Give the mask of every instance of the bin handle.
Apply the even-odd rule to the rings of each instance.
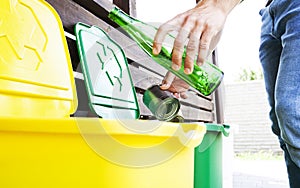
[[[182,144],[186,147],[197,147],[202,141],[206,132],[206,127],[204,123],[183,123],[178,127],[180,127],[179,130],[176,135],[181,143]]]
[[[223,131],[222,131],[224,136],[228,137],[230,133],[230,126],[225,124],[223,124]]]
[[[205,125],[207,126],[207,130],[210,131],[218,131],[222,132],[224,136],[228,137],[230,133],[230,125],[224,124],[220,124],[222,125],[218,124],[206,123]]]

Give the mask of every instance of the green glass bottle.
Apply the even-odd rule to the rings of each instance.
[[[222,80],[224,75],[222,71],[217,67],[211,63],[207,62],[200,66],[196,65],[196,60],[195,63],[193,73],[188,75],[184,73],[184,68],[183,63],[181,69],[177,71],[172,69],[172,46],[175,39],[172,35],[168,34],[165,39],[161,51],[159,55],[153,55],[152,53],[153,43],[154,37],[158,29],[152,25],[143,22],[131,17],[125,13],[117,7],[114,7],[110,12],[108,17],[120,26],[121,26],[123,30],[127,32],[130,36],[154,61],[161,65],[186,82],[201,93],[206,96],[211,94],[218,87]],[[183,62],[185,58],[185,52],[183,55]]]

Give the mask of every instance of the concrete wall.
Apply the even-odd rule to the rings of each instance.
[[[225,118],[225,123],[232,125],[233,134],[234,140],[233,145],[235,153],[253,152],[266,152],[281,153],[277,138],[271,131],[271,123],[268,116],[269,110],[270,109],[268,104],[264,86],[264,82],[259,80],[260,81],[254,81],[225,84],[224,112]]]

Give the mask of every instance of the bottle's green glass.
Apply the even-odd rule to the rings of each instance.
[[[109,18],[123,28],[132,38],[152,59],[180,78],[186,82],[205,96],[209,95],[218,87],[222,80],[224,75],[222,71],[217,67],[211,63],[207,62],[200,66],[196,65],[196,60],[195,63],[193,73],[188,75],[184,73],[184,66],[182,62],[182,66],[179,71],[172,70],[172,46],[174,41],[174,37],[169,34],[165,38],[162,49],[159,55],[153,55],[152,53],[153,43],[154,37],[158,29],[152,25],[143,22],[131,17],[125,13],[117,7],[114,7],[109,14]],[[183,55],[183,62],[185,58],[185,52]]]

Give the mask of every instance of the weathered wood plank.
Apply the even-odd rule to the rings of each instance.
[[[96,116],[91,110],[88,104],[88,98],[85,90],[85,86],[83,82],[83,80],[76,79],[76,88],[81,91],[78,93],[79,103],[78,108],[75,114],[75,116],[88,117],[94,117]],[[183,105],[181,105],[181,111],[186,121],[192,120],[194,121],[213,122],[213,114],[209,112],[192,107]],[[145,106],[142,100],[143,96],[142,94],[137,94],[137,97],[140,110],[140,115],[145,119],[155,119],[155,118],[148,108]]]
[[[81,72],[77,70],[79,67],[80,60],[76,44],[76,42],[72,39],[68,37],[66,37],[69,51],[72,63],[73,71]]]
[[[188,99],[181,99],[181,102],[192,106],[200,108],[211,111],[215,109],[214,108],[213,102],[204,98],[203,98],[196,94],[191,92],[186,92],[187,98]]]
[[[189,120],[197,120],[207,122],[212,122],[214,117],[213,116],[211,112],[204,110],[203,111],[203,105],[199,104],[198,107],[185,103],[181,103],[181,110],[183,115],[185,119]],[[84,111],[88,115],[92,114],[90,108],[89,110],[88,101],[88,97],[86,92],[86,88],[83,80],[77,79],[75,79],[76,83],[77,90],[77,94],[79,99],[78,103],[79,103],[77,111],[83,113]],[[153,116],[151,112],[149,110],[144,104],[142,99],[143,95],[139,93],[137,93],[137,97],[141,116],[146,116],[150,117]]]
[[[140,110],[141,117],[142,116],[153,116],[151,112],[144,104],[142,98],[143,100],[143,95],[138,93],[137,96],[139,106]]]
[[[156,77],[143,71],[138,68],[131,66],[129,66],[130,70],[133,80],[135,87],[138,87],[145,90],[152,85],[161,83],[162,77],[156,76]],[[181,102],[184,102],[185,104],[189,104],[192,106],[193,106],[207,110],[211,110],[212,111],[214,107],[212,102],[211,101],[201,97],[193,92],[187,92],[188,98],[186,99],[181,99]]]
[[[197,109],[182,105],[181,108],[181,109],[183,116],[185,119],[198,120],[205,122],[213,122],[214,120],[214,114],[208,111],[204,111],[204,110]]]
[[[86,91],[86,87],[84,81],[84,80],[79,79],[75,79],[76,88],[78,92],[77,91],[77,96],[79,100],[78,99],[78,104],[79,110],[84,111],[89,111],[90,109],[88,103],[88,96]]]
[[[112,10],[115,5],[111,2],[107,0],[72,0],[94,15],[107,23],[112,26],[117,27],[117,24],[116,24],[108,18],[108,13],[109,15],[110,10]],[[124,8],[119,7],[122,9]]]
[[[214,116],[211,112],[195,108],[190,106],[183,105],[182,104],[180,109],[182,113],[185,120],[187,121],[191,120],[193,121],[212,122],[214,121]],[[147,116],[153,119],[153,115],[147,107],[143,104],[142,99],[143,96],[140,94],[137,95],[138,98],[140,111],[142,116]]]
[[[54,8],[58,13],[59,14],[64,26],[65,30],[71,33],[74,33],[74,25],[78,22],[82,22],[88,24],[102,26],[103,29],[107,31],[109,30],[111,26],[110,26],[100,19],[96,17],[96,16],[86,10],[76,3],[70,0],[46,0],[50,5],[54,7]]]
[[[113,4],[117,5],[119,7],[125,12],[128,14],[130,14],[130,1],[128,0],[113,0]]]
[[[108,24],[73,1],[69,0],[47,0],[56,10],[60,16],[64,26],[65,30],[71,34],[74,34],[74,27],[76,23],[81,22],[90,25],[95,25],[104,30],[113,40],[119,44],[124,51],[127,57],[133,61],[137,62],[143,66],[147,65],[147,67],[152,67],[152,69],[156,69],[161,70],[160,66],[155,63],[152,59],[148,57],[136,43],[118,30]]]
[[[134,0],[113,0],[113,4],[117,5],[119,7],[128,14],[132,16],[136,16],[136,1]]]
[[[144,90],[145,90],[151,86],[152,85],[156,84],[160,84],[162,79],[163,78],[158,75],[152,74],[150,74],[138,68],[133,66],[129,66],[129,67],[133,80],[135,86],[140,88]]]
[[[141,64],[137,62],[133,62],[132,60],[128,60],[132,65],[149,72],[149,73],[152,72],[152,75],[161,79],[162,79],[167,70],[162,67],[155,62],[150,59],[150,57],[145,57],[143,61],[141,59]],[[73,70],[76,71],[77,71],[80,60],[78,55],[78,51],[76,42],[74,39],[75,36],[72,34],[68,33],[67,37],[68,46],[72,61]],[[144,60],[147,59],[148,59],[148,61]]]

